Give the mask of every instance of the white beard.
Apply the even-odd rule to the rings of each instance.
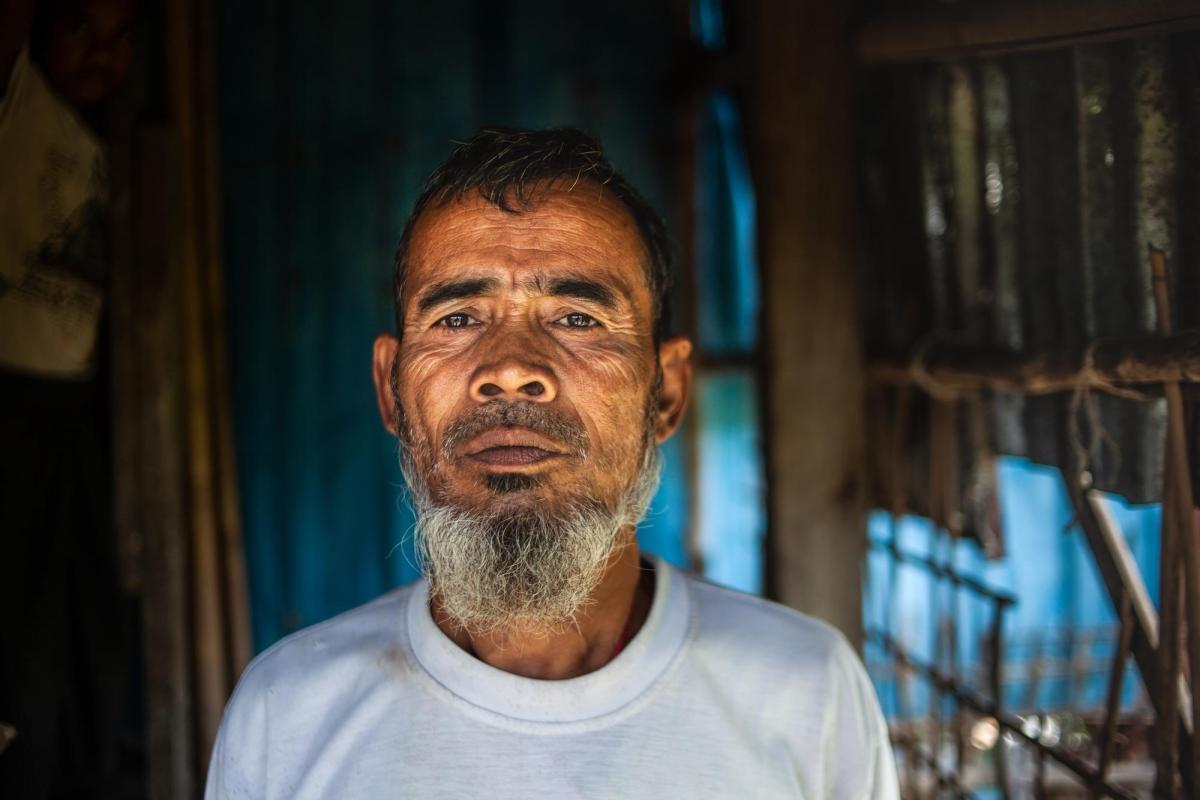
[[[636,527],[645,514],[657,488],[661,471],[660,450],[648,429],[644,440],[642,462],[637,474],[611,509],[595,498],[571,497],[552,504],[532,500],[517,509],[505,502],[496,512],[471,512],[445,502],[434,502],[424,477],[418,472],[408,446],[400,446],[400,466],[409,486],[417,519],[417,552],[422,571],[440,602],[440,609],[452,624],[472,634],[497,631],[547,632],[573,624],[601,580],[610,557],[618,547],[632,545],[632,539],[623,540],[622,531]]]

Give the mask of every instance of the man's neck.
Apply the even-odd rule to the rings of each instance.
[[[432,615],[439,628],[460,647],[491,666],[520,676],[542,679],[568,679],[597,670],[613,659],[640,628],[649,614],[653,593],[653,579],[645,579],[639,553],[630,531],[628,545],[617,548],[609,559],[602,579],[574,625],[546,632],[542,631],[502,630],[475,636],[453,626],[439,611],[439,603],[435,595],[432,601]]]

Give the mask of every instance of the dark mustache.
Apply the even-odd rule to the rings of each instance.
[[[450,424],[443,436],[442,448],[444,457],[449,461],[462,444],[487,431],[503,427],[523,427],[549,438],[562,445],[571,455],[583,456],[588,450],[588,436],[583,426],[562,413],[543,404],[521,401],[515,402],[491,401],[468,412]]]

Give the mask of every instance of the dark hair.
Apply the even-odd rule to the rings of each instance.
[[[539,191],[556,181],[569,182],[571,188],[583,181],[604,187],[628,210],[636,224],[648,258],[647,280],[652,300],[652,329],[655,341],[661,343],[669,330],[669,306],[667,298],[671,267],[671,254],[663,220],[602,153],[598,140],[571,127],[536,130],[491,127],[481,129],[468,140],[459,144],[449,158],[430,175],[413,207],[402,232],[395,257],[394,288],[395,311],[398,334],[403,332],[403,285],[411,236],[416,222],[427,208],[443,206],[474,191],[495,206],[509,213],[520,213],[536,200]]]

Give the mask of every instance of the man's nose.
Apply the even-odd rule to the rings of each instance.
[[[479,368],[472,377],[470,387],[471,398],[480,403],[496,400],[546,402],[554,401],[557,393],[557,382],[552,371],[547,367],[514,355],[508,355]]]

